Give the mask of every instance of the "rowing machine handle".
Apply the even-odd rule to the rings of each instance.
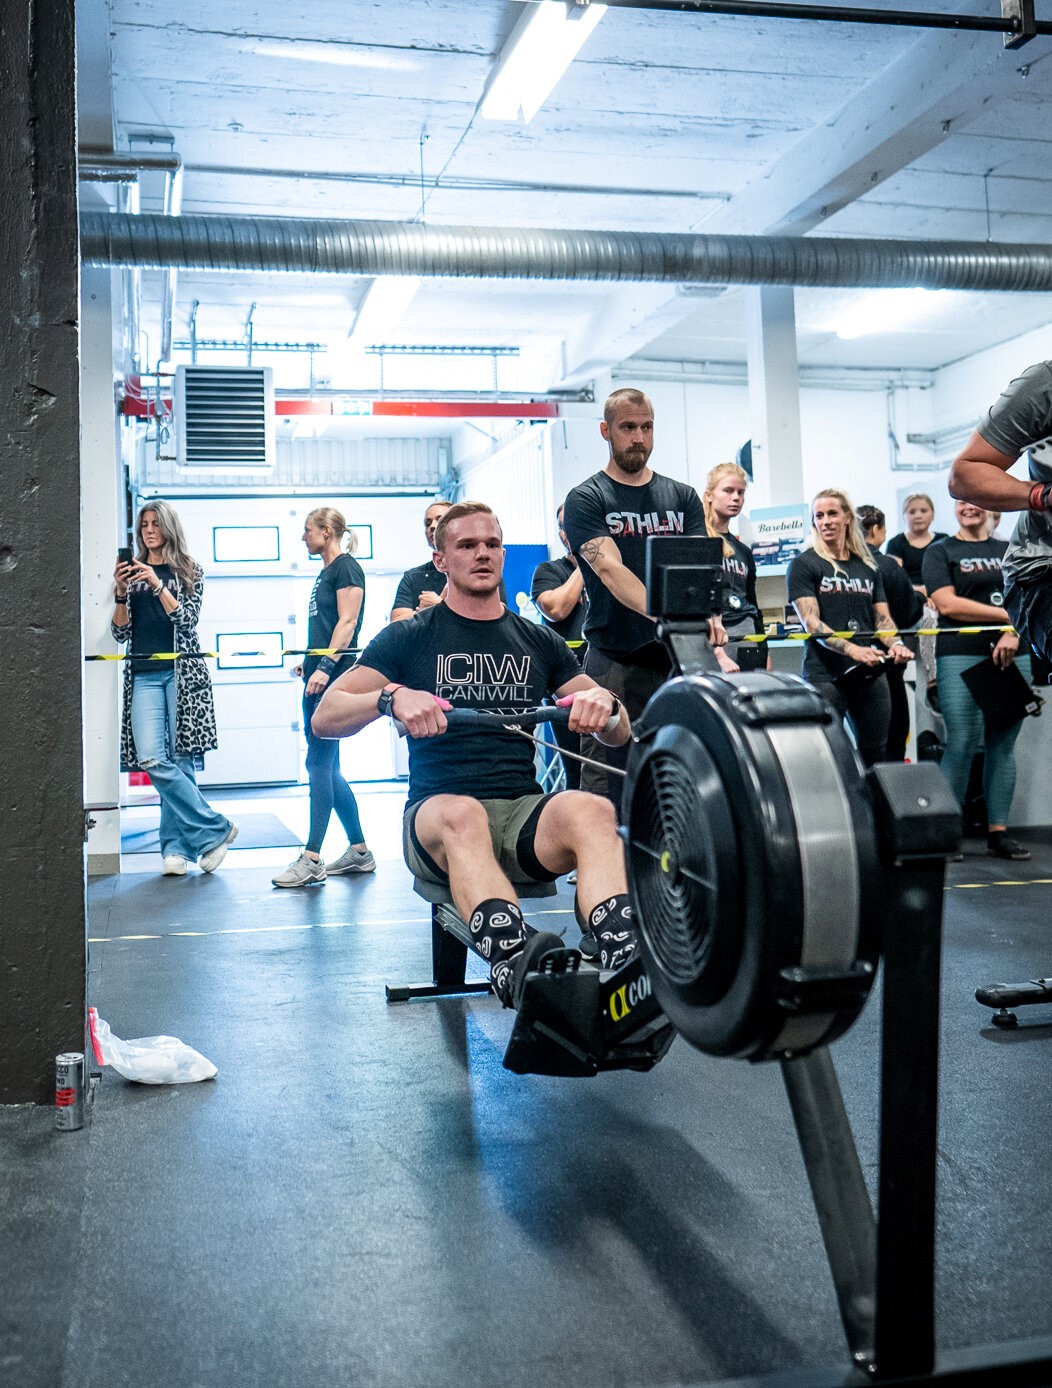
[[[471,709],[449,708],[441,701],[448,728],[499,731],[511,726],[527,729],[547,723],[564,725],[568,724],[570,709],[548,705],[514,714],[506,714],[483,710]],[[405,724],[396,719],[394,724],[400,736],[407,736]]]

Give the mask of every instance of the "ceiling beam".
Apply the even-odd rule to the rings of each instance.
[[[1025,78],[1019,58],[986,36],[938,33],[928,34],[873,79],[830,120],[812,129],[773,167],[691,229],[711,232],[763,231],[767,233],[804,234],[976,120],[990,101],[1022,88]],[[1030,65],[1052,53],[1052,41],[1037,40],[1026,56]]]
[[[978,118],[989,101],[1023,84],[1020,60],[988,35],[938,32],[925,35],[871,81],[830,120],[811,130],[774,166],[692,228],[707,233],[804,234]],[[567,344],[564,377],[554,385],[572,384],[617,365],[692,314],[699,305],[688,297],[652,292],[646,296],[648,312],[641,312],[641,295],[612,294]],[[1052,43],[1044,38],[1035,40],[1026,52],[1030,64],[1048,57]]]

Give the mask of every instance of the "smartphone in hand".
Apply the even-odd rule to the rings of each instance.
[[[119,563],[124,564],[130,564],[132,561],[132,549],[129,547],[120,547],[117,552],[117,558]]]

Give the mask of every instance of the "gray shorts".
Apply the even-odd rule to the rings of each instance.
[[[533,845],[538,822],[545,805],[553,797],[549,794],[533,794],[514,799],[480,800],[487,816],[492,847],[496,860],[511,882],[523,884],[555,881],[559,875],[546,869],[536,856]],[[414,876],[431,883],[449,886],[448,874],[430,857],[417,838],[414,828],[416,815],[427,800],[422,800],[408,807],[403,820],[403,851],[406,864]]]

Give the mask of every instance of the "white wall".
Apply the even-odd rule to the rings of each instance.
[[[937,373],[934,395],[934,421],[936,429],[948,429],[960,425],[972,429],[1008,383],[1030,365],[1052,358],[1052,324],[954,363]]]
[[[457,446],[468,442],[462,433],[454,437],[454,463],[460,474],[460,499],[484,501],[492,507],[500,521],[505,542],[509,544],[538,543],[540,538],[549,534],[548,512],[552,510],[551,424],[543,423],[518,427],[495,433],[491,452],[487,448],[470,456],[457,458]]]
[[[112,360],[114,332],[111,305],[114,295],[110,269],[84,268],[81,284],[81,469],[82,639],[85,653],[112,652],[115,648],[108,629],[113,610],[113,574],[118,546],[124,542],[121,514],[122,494],[114,404]],[[84,805],[117,806],[120,789],[118,699],[120,663],[91,661],[84,666],[83,701]],[[88,837],[88,872],[103,874],[119,871],[120,829],[116,808],[93,811],[95,825]]]

